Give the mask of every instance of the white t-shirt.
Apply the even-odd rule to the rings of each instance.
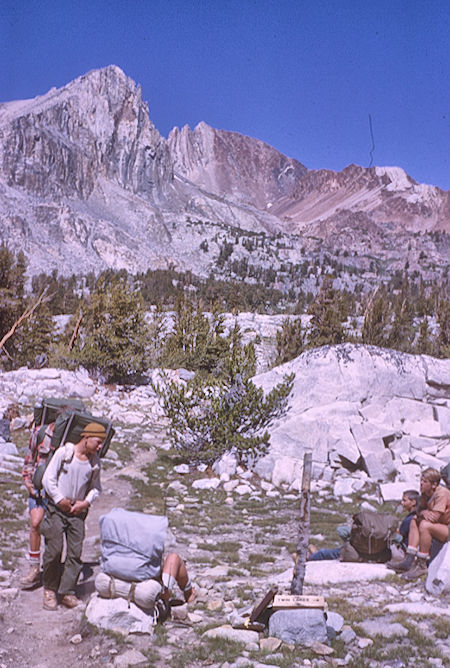
[[[43,479],[43,486],[47,494],[55,504],[59,503],[64,497],[73,500],[87,500],[91,505],[101,491],[100,478],[100,463],[97,453],[87,460],[79,460],[74,453],[74,444],[67,443],[56,451],[47,467]]]

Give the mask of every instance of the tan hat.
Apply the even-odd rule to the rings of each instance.
[[[106,437],[106,431],[104,427],[98,423],[92,422],[88,423],[81,433],[82,436],[94,437],[101,438],[103,441]]]

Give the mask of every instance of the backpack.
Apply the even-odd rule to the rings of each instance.
[[[140,582],[159,577],[168,521],[167,517],[128,511],[121,508],[114,508],[108,513],[100,517],[101,539],[101,564],[103,572],[121,580]]]
[[[54,423],[53,430],[51,437],[51,448],[46,460],[38,464],[35,469],[32,480],[34,488],[38,491],[42,491],[42,482],[45,471],[54,453],[59,447],[67,442],[76,443],[81,439],[81,433],[88,423],[92,422],[96,422],[103,425],[106,430],[106,437],[99,454],[100,458],[105,456],[115,431],[112,426],[112,423],[106,419],[94,416],[84,411],[72,411],[68,413],[65,412],[59,415]]]
[[[379,513],[367,510],[362,510],[354,515],[350,535],[350,543],[353,547],[364,560],[385,562],[390,559],[390,543],[396,532],[398,525],[398,520],[395,515],[388,513]]]
[[[60,413],[73,410],[80,411],[84,411],[84,405],[82,401],[74,398],[58,398],[53,397],[49,398],[42,398],[40,402],[35,404],[33,409],[35,425],[46,425],[55,421]]]
[[[104,418],[95,416],[85,411],[74,410],[69,413],[64,413],[60,415],[56,419],[51,442],[53,451],[68,441],[76,443],[82,438],[81,434],[84,428],[91,422],[95,422],[100,424],[106,429],[106,437],[103,443],[99,456],[105,457],[115,431],[112,426],[112,422]]]

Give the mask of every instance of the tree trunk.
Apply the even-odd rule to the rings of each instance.
[[[303,466],[303,471],[300,504],[300,511],[298,540],[296,552],[296,566],[291,586],[291,594],[301,595],[303,591],[303,586],[305,577],[306,563],[308,549],[310,529],[310,487],[312,463],[312,453],[307,451],[304,455]]]

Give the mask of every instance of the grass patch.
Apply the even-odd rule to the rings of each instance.
[[[250,565],[254,565],[259,564],[270,562],[271,563],[275,562],[276,558],[270,555],[258,553],[252,553],[248,555],[248,561]]]
[[[440,639],[447,639],[450,635],[450,619],[443,617],[437,617],[432,619],[433,624],[435,632],[435,636]]]

